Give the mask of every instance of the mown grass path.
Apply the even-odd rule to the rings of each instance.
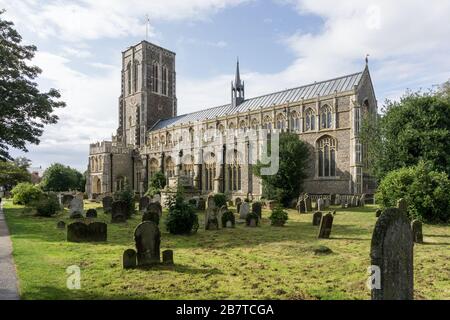
[[[166,232],[163,222],[159,225],[162,232],[161,250],[174,249],[175,267],[161,266],[146,270],[122,270],[122,252],[128,248],[134,248],[133,231],[142,219],[138,214],[123,224],[110,224],[110,216],[102,213],[101,204],[87,202],[85,208],[97,207],[99,215],[97,220],[108,222],[108,241],[104,243],[66,243],[66,231],[56,229],[56,223],[60,220],[70,223],[67,211],[50,218],[35,217],[25,208],[6,202],[5,210],[14,248],[14,258],[17,265],[22,299],[371,299],[366,285],[371,236],[376,221],[375,206],[351,209],[337,209],[330,240],[317,240],[317,227],[312,226],[312,214],[300,215],[293,210],[289,210],[289,221],[285,227],[271,227],[268,218],[269,212],[264,210],[262,227],[248,228],[241,224],[234,229],[225,229],[217,231],[205,231],[200,227],[198,234],[187,236],[174,236]],[[450,299],[450,227],[446,225],[424,225],[424,244],[414,247],[415,299]],[[77,264],[81,270],[81,290],[68,290],[66,286],[66,267]],[[332,250],[332,254],[322,255],[314,253],[319,246],[326,246]],[[203,225],[203,213],[199,213],[200,226]]]

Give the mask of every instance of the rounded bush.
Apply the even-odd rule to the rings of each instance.
[[[46,195],[42,196],[39,200],[34,203],[33,202],[33,206],[36,210],[38,216],[49,217],[54,215],[61,209],[57,196],[54,194],[48,194],[50,195]]]
[[[185,202],[183,197],[180,193],[176,193],[178,194],[170,197],[167,203],[168,204],[169,212],[167,218],[165,222],[168,233],[169,232],[172,234],[188,234],[198,229],[198,218],[193,208],[190,204]]]
[[[273,209],[271,214],[269,218],[271,221],[271,225],[276,226],[284,226],[286,222],[288,219],[288,213],[285,211],[280,207],[277,207]]]
[[[412,219],[418,219],[424,222],[435,223],[450,221],[450,181],[446,173],[433,171],[430,165],[422,161],[416,166],[403,168],[390,172],[381,182],[378,188],[376,195],[377,202],[384,208],[395,207],[397,200],[401,198],[405,199],[408,205],[408,216]]]
[[[18,183],[11,191],[11,192],[13,196],[13,203],[16,204],[25,205],[29,205],[33,202],[35,202],[39,200],[44,194],[42,190],[37,186],[34,185],[30,183]]]
[[[216,207],[220,208],[227,205],[227,199],[225,194],[221,193],[217,193],[216,195],[215,193],[213,197]]]

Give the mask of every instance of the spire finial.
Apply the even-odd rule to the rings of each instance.
[[[235,86],[238,87],[239,87],[241,83],[240,76],[239,61],[239,57],[237,57],[236,71],[235,80]]]
[[[365,60],[366,64],[367,66],[369,62],[369,58],[370,54],[366,54]]]

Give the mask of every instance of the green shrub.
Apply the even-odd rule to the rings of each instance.
[[[227,221],[231,221],[234,228],[235,222],[235,217],[232,211],[226,211],[222,216],[221,220],[222,224],[222,226],[226,226]]]
[[[123,201],[127,203],[128,209],[128,216],[131,216],[134,212],[135,214],[135,195],[133,191],[129,185],[125,185],[124,189],[119,191],[116,191],[114,195],[114,200],[117,201]]]
[[[39,216],[49,217],[53,215],[54,215],[61,209],[57,196],[54,194],[51,194],[47,195],[43,195],[40,199],[33,203],[33,207],[36,209],[38,217]]]
[[[381,182],[378,188],[376,196],[377,202],[384,208],[396,206],[397,200],[401,198],[405,199],[408,205],[408,216],[412,219],[418,219],[424,222],[450,222],[450,181],[445,172],[437,172],[432,170],[430,164],[421,161],[417,166],[403,168],[390,172]]]
[[[38,201],[44,194],[42,190],[37,186],[34,185],[30,183],[19,183],[13,188],[11,192],[13,196],[13,203],[16,204],[25,205],[29,205],[33,202]]]
[[[161,190],[166,186],[166,178],[164,174],[160,171],[157,171],[151,178],[148,185],[148,189],[145,195],[151,197],[155,196],[156,194],[160,194]]]
[[[280,207],[277,207],[273,209],[271,214],[269,218],[271,221],[271,225],[276,226],[283,226],[286,222],[288,219],[288,213],[285,211]]]
[[[226,207],[227,203],[227,199],[225,194],[221,193],[217,193],[216,195],[215,193],[213,197],[216,207],[220,208],[225,205]]]
[[[198,218],[195,212],[193,207],[188,203],[184,201],[183,193],[179,189],[175,195],[169,197],[167,203],[169,210],[167,218],[165,222],[168,233],[169,232],[172,234],[188,234],[198,229]]]
[[[258,226],[260,218],[259,217],[256,213],[251,212],[249,213],[248,214],[246,218],[246,225],[249,226],[252,219],[255,219]]]

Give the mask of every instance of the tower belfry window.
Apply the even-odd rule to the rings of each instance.
[[[138,90],[138,70],[139,64],[136,60],[133,66],[133,86],[134,92],[137,92]]]
[[[162,92],[160,92],[164,95],[168,95],[168,71],[167,67],[163,66],[162,69]]]
[[[154,63],[152,66],[152,91],[158,93],[159,91],[159,72],[158,64]]]

